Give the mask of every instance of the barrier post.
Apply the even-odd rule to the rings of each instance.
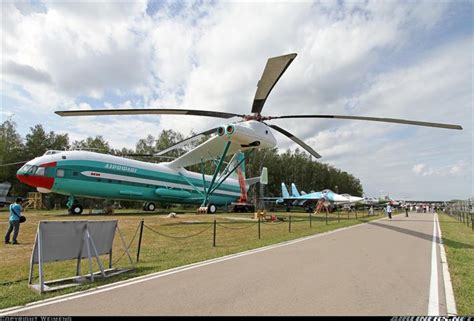
[[[340,212],[338,212],[338,224],[340,221]]]
[[[328,212],[326,209],[325,216],[326,226],[328,223]]]
[[[312,213],[309,213],[310,228],[312,228]]]
[[[216,220],[214,220],[213,225],[213,247],[216,247]]]
[[[260,217],[258,217],[258,238],[261,239],[261,228],[260,221]]]
[[[137,253],[137,263],[139,262],[139,258],[141,246],[142,237],[144,224],[144,219],[142,219],[140,223],[140,230],[138,246]]]
[[[355,213],[356,221],[358,219],[357,215],[357,211],[355,211]]]
[[[289,224],[289,231],[291,234],[291,215],[288,216]]]

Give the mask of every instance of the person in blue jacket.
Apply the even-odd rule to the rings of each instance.
[[[18,235],[20,226],[20,220],[22,208],[21,205],[22,200],[21,198],[17,198],[14,203],[10,205],[10,208],[9,226],[8,230],[5,236],[5,244],[10,244],[10,237],[12,230],[13,232],[13,240],[12,244],[19,244],[17,240]]]

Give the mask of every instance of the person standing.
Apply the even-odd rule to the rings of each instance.
[[[407,204],[405,207],[405,212],[407,218],[408,216],[409,207]]]
[[[9,223],[9,227],[7,232],[5,236],[5,244],[10,244],[10,237],[12,230],[13,232],[13,239],[11,244],[19,244],[17,240],[17,238],[19,233],[20,223],[21,211],[22,209],[21,204],[22,200],[21,198],[17,198],[13,204],[11,204],[9,208],[10,212]]]
[[[386,207],[386,211],[389,218],[390,219],[392,219],[392,208],[390,203],[388,203]]]

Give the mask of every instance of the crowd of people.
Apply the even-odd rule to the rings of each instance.
[[[417,213],[433,213],[440,209],[441,209],[441,207],[433,204],[428,204],[420,203],[422,204],[418,204],[408,205],[410,211],[413,211]]]
[[[410,212],[423,213],[434,213],[439,210],[444,210],[444,207],[438,205],[426,203],[411,204],[405,203],[400,206],[400,207],[404,212],[405,210],[405,216],[408,217],[408,213]],[[394,208],[389,202],[383,209],[383,210],[387,216],[391,219]],[[371,206],[369,210],[369,214],[374,212],[373,211],[373,207]]]

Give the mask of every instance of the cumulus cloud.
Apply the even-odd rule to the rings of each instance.
[[[417,174],[421,174],[426,166],[425,164],[421,163],[422,164],[417,164],[413,166],[413,172]]]
[[[30,81],[42,83],[53,83],[50,75],[44,71],[38,70],[28,65],[19,64],[12,61],[7,61],[3,68],[3,72],[12,76],[20,78],[21,80],[25,80]]]

